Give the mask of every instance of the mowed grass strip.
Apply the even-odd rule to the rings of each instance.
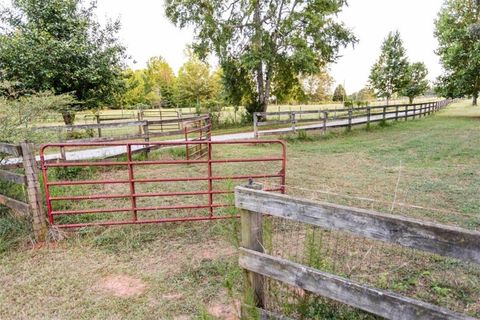
[[[235,235],[238,225],[233,221],[83,229],[68,235],[65,240],[31,250],[27,243],[5,250],[0,259],[0,319],[34,319],[57,318],[97,319],[112,318],[147,319],[189,319],[210,314],[219,318],[235,315],[242,280],[240,271],[236,266]],[[478,230],[480,223],[480,201],[478,197],[480,185],[480,144],[480,110],[462,102],[455,104],[431,117],[379,127],[375,126],[369,130],[355,129],[351,132],[334,131],[325,136],[309,133],[307,138],[290,137],[288,147],[287,190],[289,194],[379,210]],[[377,280],[377,284],[397,287],[400,292],[415,292],[418,297],[452,306],[479,317],[479,307],[467,296],[471,290],[463,292],[464,282],[457,288],[445,288],[433,281],[423,295],[412,288],[417,283],[423,285],[429,274],[417,273],[407,276],[402,265],[402,274],[395,276],[391,273]],[[233,147],[220,147],[216,152],[225,157],[270,155],[278,151],[268,146]],[[138,171],[142,177],[202,173],[193,167],[174,170],[170,167],[149,172],[147,168]],[[225,172],[239,174],[253,170],[270,170],[268,164],[258,164],[256,168],[249,166],[225,166]],[[108,171],[95,171],[95,178],[123,176],[123,172]],[[433,259],[425,264],[436,263],[442,270],[450,263]],[[98,193],[113,186],[95,186]],[[406,207],[401,204],[421,205],[424,209]],[[456,307],[455,301],[462,293],[466,295]],[[341,246],[343,254],[348,254],[348,246]],[[331,244],[328,249],[334,254],[336,245]],[[414,281],[409,278],[420,274],[422,278]],[[157,186],[147,191],[160,191],[162,186]],[[373,198],[377,203],[357,198]],[[275,186],[276,181],[262,181]],[[217,169],[216,174],[222,174],[222,169]],[[469,286],[478,287],[478,281]],[[395,269],[391,264],[387,271]],[[153,204],[156,199],[147,199]]]

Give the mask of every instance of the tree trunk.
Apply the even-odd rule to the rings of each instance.
[[[472,105],[475,106],[479,105],[477,103],[479,93],[477,92],[476,91],[473,95]]]
[[[61,113],[65,124],[68,125],[72,125],[74,124],[75,116],[75,112],[69,111],[65,111]]]
[[[257,96],[258,106],[257,104],[258,111],[266,112],[268,104],[268,95],[267,95],[264,76],[265,76],[264,67],[264,62],[262,58],[259,60],[256,69],[256,80],[257,90],[258,98]],[[253,22],[254,22],[255,33],[253,41],[253,45],[254,51],[258,56],[262,56],[262,27],[261,14],[260,1],[257,1],[255,5],[254,12]]]
[[[409,97],[409,104],[413,104],[414,98],[415,97]]]

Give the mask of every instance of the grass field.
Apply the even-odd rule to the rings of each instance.
[[[0,252],[0,319],[13,319],[236,319],[242,281],[241,272],[236,266],[235,231],[238,226],[235,221],[173,224],[87,229],[67,234],[64,240],[32,248],[25,236],[25,227],[0,212]],[[476,230],[480,230],[480,143],[480,109],[461,101],[430,117],[347,132],[337,131],[323,136],[314,134],[284,137],[288,142],[287,193],[307,198],[374,209]],[[480,267],[453,260],[368,242],[359,242],[345,235],[322,233],[323,261],[314,266],[374,285],[480,317]],[[302,310],[290,306],[291,300],[278,302],[274,308],[293,315],[301,313],[307,318],[362,319],[370,316],[314,300],[313,304],[302,294]],[[285,235],[279,228],[274,230],[272,251],[281,248],[288,257],[300,260],[311,231],[293,225]],[[216,151],[223,156],[258,155],[276,152],[272,147],[248,146],[244,148],[227,147]],[[143,176],[159,176],[198,172],[195,167],[174,170],[158,168],[139,172]],[[108,170],[93,172],[94,176],[105,177],[121,176],[123,172]],[[232,167],[223,170],[230,172],[270,169],[265,167]],[[283,239],[291,237],[301,245],[292,248],[284,245]],[[95,186],[94,191],[120,191],[111,186]],[[157,156],[175,157],[182,155],[171,153]],[[147,189],[154,192],[162,185]],[[182,190],[193,186],[178,185]],[[273,186],[276,182],[262,181]],[[12,231],[21,236],[11,236]],[[79,188],[77,194],[85,191]]]

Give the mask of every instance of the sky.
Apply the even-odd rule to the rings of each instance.
[[[336,64],[330,66],[331,74],[337,83],[345,84],[348,93],[360,90],[366,85],[371,67],[379,55],[381,43],[389,31],[399,30],[411,62],[421,61],[425,63],[429,70],[429,79],[433,80],[442,72],[438,57],[434,53],[437,43],[433,35],[434,26],[433,22],[444,0],[348,0],[349,4],[338,17],[352,30],[360,42],[353,48],[348,48],[340,51],[341,57]],[[97,16],[101,22],[110,19],[120,19],[122,26],[120,38],[127,47],[128,53],[132,58],[128,63],[134,69],[144,68],[149,57],[160,55],[165,58],[176,72],[186,60],[185,51],[186,45],[193,41],[193,31],[189,29],[180,30],[170,23],[164,14],[164,0],[98,0]],[[7,0],[0,0],[3,4]]]

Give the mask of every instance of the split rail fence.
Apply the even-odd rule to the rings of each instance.
[[[24,174],[20,174],[15,172],[4,170],[0,170],[0,180],[3,182],[11,183],[23,186],[26,197],[26,202],[11,198],[6,195],[0,194],[0,204],[6,206],[19,215],[27,216],[32,220],[33,232],[36,241],[44,241],[47,233],[47,228],[46,217],[43,209],[42,194],[38,178],[38,173],[35,156],[35,146],[31,143],[23,143],[19,145],[0,143],[0,154],[17,157],[22,157],[22,161]]]
[[[480,232],[416,220],[399,216],[379,213],[373,211],[295,198],[290,196],[257,190],[261,185],[255,185],[244,187],[237,187],[235,191],[235,203],[237,208],[241,209],[241,222],[242,238],[239,261],[240,266],[247,271],[246,291],[252,293],[255,306],[244,306],[243,311],[252,309],[268,319],[287,319],[281,316],[276,317],[264,309],[265,303],[265,277],[293,286],[388,319],[412,320],[417,319],[475,319],[468,316],[456,313],[441,307],[387,291],[366,286],[348,279],[282,258],[264,253],[262,218],[266,215],[331,230],[341,231],[357,236],[395,244],[465,261],[480,264]],[[247,319],[247,312],[243,312],[243,318]]]
[[[262,135],[282,134],[291,132],[295,133],[298,130],[320,130],[324,133],[330,128],[334,128],[345,127],[350,129],[355,125],[369,124],[375,122],[404,119],[406,121],[410,118],[414,119],[424,117],[432,114],[440,110],[454,101],[447,99],[442,101],[412,104],[373,106],[325,110],[286,111],[280,112],[254,112],[253,121],[255,139]],[[261,127],[267,127],[275,129],[260,130]],[[310,123],[307,125],[297,126],[298,123]],[[274,128],[279,126],[282,128]]]
[[[92,137],[84,139],[59,139],[63,142],[91,142],[114,141],[144,139],[147,141],[152,138],[159,137],[179,135],[185,134],[185,127],[188,134],[188,127],[196,126],[207,126],[211,124],[210,115],[192,116],[191,117],[154,120],[120,121],[116,122],[76,125],[48,126],[35,128],[35,130],[42,131],[53,131],[59,133],[59,137],[64,133],[73,132],[76,130],[85,130],[96,131],[96,137]],[[109,129],[124,131],[131,127],[135,128],[130,133],[116,136],[109,134],[105,134],[104,130]]]

